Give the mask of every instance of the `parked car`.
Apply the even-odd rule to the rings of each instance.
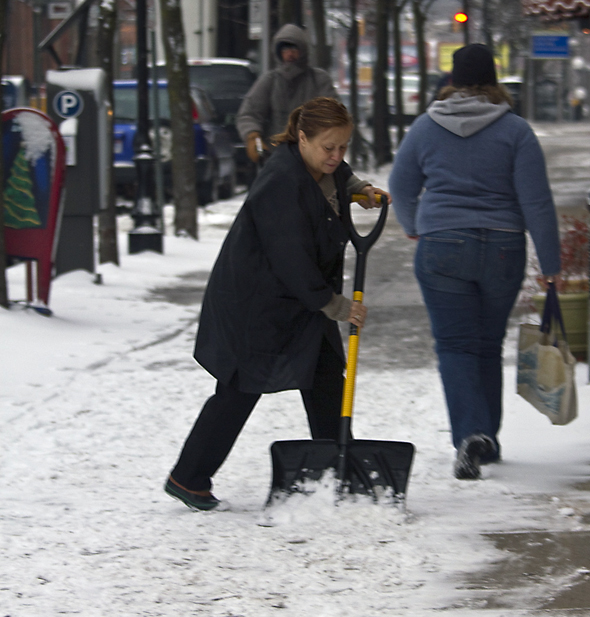
[[[228,131],[235,150],[235,154],[238,183],[248,185],[256,171],[246,155],[245,146],[238,133],[235,123],[235,118],[239,108],[246,94],[256,79],[256,75],[252,70],[250,62],[246,60],[231,58],[209,58],[188,60],[189,79],[192,86],[201,88],[207,92],[216,110],[218,120]],[[158,68],[158,77],[166,77],[166,67],[161,64]]]
[[[191,86],[195,144],[195,159],[197,178],[197,193],[200,206],[215,201],[218,197],[227,198],[235,194],[236,170],[233,145],[228,131],[215,121],[216,112],[206,92],[199,88]],[[115,180],[118,192],[129,195],[134,189],[136,178],[136,169],[134,159],[134,144],[137,128],[137,80],[120,80],[113,82],[114,90],[114,162]],[[158,80],[160,138],[160,159],[163,164],[165,190],[170,194],[172,185],[171,170],[171,158],[172,136],[167,85],[166,80]],[[153,126],[154,113],[153,98],[150,81],[149,86],[150,135],[153,145],[155,136]]]

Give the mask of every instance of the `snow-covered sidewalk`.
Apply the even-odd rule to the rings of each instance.
[[[94,285],[92,275],[78,271],[57,278],[52,284],[50,319],[18,307],[0,312],[2,453],[0,614],[12,617],[52,617],[57,615],[263,617],[274,615],[332,617],[419,616],[447,609],[447,614],[499,616],[534,614],[538,586],[516,590],[510,611],[484,609],[476,593],[465,587],[465,576],[504,557],[481,533],[501,531],[588,529],[589,493],[572,487],[590,479],[590,394],[586,363],[578,366],[580,417],[568,427],[555,427],[515,394],[515,330],[506,343],[505,422],[501,436],[504,462],[483,468],[484,481],[462,482],[452,478],[453,453],[438,374],[432,369],[368,371],[359,366],[354,432],[358,437],[412,441],[417,449],[405,513],[360,499],[335,506],[330,486],[307,498],[294,497],[270,512],[263,510],[271,478],[269,444],[276,439],[307,438],[308,432],[299,394],[292,392],[264,396],[215,482],[215,492],[224,505],[211,513],[195,513],[165,494],[161,487],[205,398],[211,394],[215,381],[191,359],[199,307],[160,302],[150,289],[173,286],[186,277],[203,284],[239,202],[239,198],[201,210],[201,241],[165,236],[165,254],[125,255],[126,234],[121,233],[122,267],[101,266],[104,285]],[[11,297],[18,297],[24,277],[18,267],[10,270]],[[544,582],[547,595],[565,582],[555,579]],[[572,571],[566,581],[583,575]]]

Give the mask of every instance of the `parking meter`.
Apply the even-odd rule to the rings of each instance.
[[[56,261],[56,273],[59,274],[79,269],[95,272],[96,261],[95,252],[95,217],[107,206],[111,169],[110,136],[112,132],[112,114],[107,95],[106,73],[100,68],[51,70],[46,73],[47,93],[47,113],[55,121],[64,140],[66,153],[65,201]]]

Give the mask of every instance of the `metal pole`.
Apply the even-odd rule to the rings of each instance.
[[[564,118],[564,108],[563,103],[564,93],[563,62],[559,62],[560,68],[558,77],[558,81],[557,96],[558,97],[557,104],[557,122],[559,123],[563,122]]]
[[[262,55],[261,64],[262,74],[266,73],[270,68],[270,23],[269,4],[269,0],[262,0],[261,4],[262,16]]]
[[[33,6],[33,75],[35,102],[35,107],[41,111],[41,107],[40,88],[43,81],[40,53],[38,47],[41,37],[42,5],[37,2]]]
[[[159,228],[159,214],[156,210],[153,196],[154,190],[153,180],[154,172],[154,159],[148,131],[149,116],[147,49],[147,11],[146,0],[136,0],[136,7],[137,90],[138,104],[136,142],[134,159],[136,164],[137,180],[136,198],[132,214],[134,221],[134,228],[129,234],[129,254],[150,250],[162,253],[162,234]]]
[[[469,8],[469,0],[463,0],[463,11],[468,18],[463,25],[464,45],[466,46],[470,44],[469,28],[469,24],[471,19]]]
[[[151,33],[152,84],[153,101],[154,111],[154,120],[153,124],[154,128],[155,164],[156,196],[157,212],[162,213],[164,204],[164,197],[163,176],[161,154],[160,121],[160,115],[157,60],[156,41],[156,35],[153,29]]]
[[[586,356],[586,360],[588,364],[588,383],[590,383],[590,310],[588,310],[587,323],[587,339]],[[590,238],[589,236],[588,247],[588,279],[590,282]],[[587,209],[590,214],[590,190],[587,195]],[[590,287],[589,285],[588,296],[588,302],[590,307]]]
[[[204,34],[205,30],[204,25],[204,0],[200,0],[199,7],[199,57],[202,58],[204,57]]]
[[[528,72],[526,88],[527,88],[527,114],[526,118],[531,122],[535,120],[536,101],[535,98],[536,68],[536,64],[535,60],[529,57],[527,60],[528,64]]]

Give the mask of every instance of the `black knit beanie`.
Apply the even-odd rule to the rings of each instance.
[[[471,44],[457,50],[453,55],[452,84],[456,87],[465,87],[479,85],[496,85],[497,81],[494,58],[489,48],[482,44]]]

